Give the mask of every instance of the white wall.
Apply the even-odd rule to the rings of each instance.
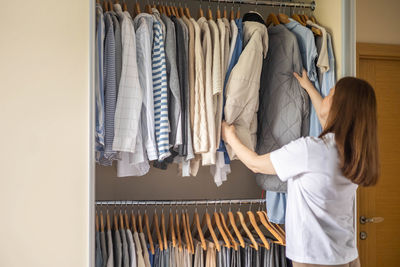
[[[89,108],[89,45],[90,1],[77,0],[57,1],[41,0],[43,1],[2,1],[2,6],[6,8],[0,17],[0,31],[2,35],[0,46],[0,119],[1,129],[0,133],[1,149],[0,208],[2,212],[0,223],[0,266],[59,266],[89,266],[89,171],[89,133],[90,127]]]

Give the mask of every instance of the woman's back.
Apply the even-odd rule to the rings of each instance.
[[[296,140],[278,150],[271,153],[271,161],[279,178],[283,181],[288,181],[288,194],[286,218],[287,256],[296,262],[306,262],[316,264],[344,264],[356,259],[358,255],[355,242],[354,223],[353,219],[354,213],[354,201],[357,185],[353,183],[342,175],[334,134],[328,133],[322,138],[307,137]]]

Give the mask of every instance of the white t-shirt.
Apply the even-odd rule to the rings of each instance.
[[[354,203],[357,186],[348,179],[343,176],[339,166],[339,159],[334,137],[334,134],[330,133],[321,139],[312,137],[300,138],[271,153],[271,161],[280,180],[288,182],[288,194],[286,214],[286,251],[287,257],[296,262],[314,264],[324,264],[328,265],[345,264],[352,261],[358,257],[355,239],[354,218]]]

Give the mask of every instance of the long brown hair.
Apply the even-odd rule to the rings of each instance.
[[[341,162],[342,174],[354,183],[365,186],[371,186],[376,184],[379,176],[380,169],[378,151],[377,128],[377,108],[375,92],[371,85],[367,81],[352,77],[346,77],[341,79],[336,83],[331,106],[325,129],[320,136],[321,137],[328,133],[335,133],[335,139]]]

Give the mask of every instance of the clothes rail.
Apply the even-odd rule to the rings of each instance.
[[[222,3],[242,4],[261,5],[279,7],[283,7],[304,8],[309,8],[313,11],[315,10],[316,6],[315,0],[309,3],[301,2],[291,2],[277,1],[257,0],[205,0],[199,0],[204,3],[209,2],[216,2],[221,4]]]
[[[230,204],[251,204],[264,203],[267,201],[264,199],[236,199],[232,200],[146,200],[132,201],[128,200],[124,201],[125,200],[109,201],[96,201],[96,205],[103,206],[101,205],[108,206],[114,206],[119,205],[123,206],[128,205],[158,205],[162,206],[175,205],[180,205],[184,206],[189,205],[207,205]]]

